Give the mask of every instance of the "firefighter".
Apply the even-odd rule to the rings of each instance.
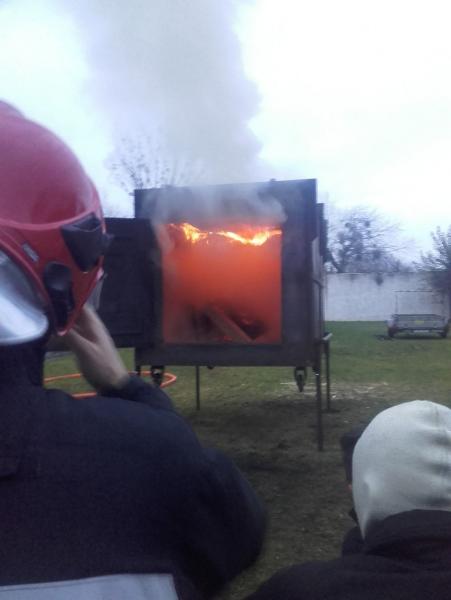
[[[23,590],[42,598],[110,598],[195,599],[208,598],[255,559],[260,550],[264,529],[264,510],[250,486],[232,462],[218,451],[203,448],[187,423],[176,413],[166,393],[128,374],[103,323],[86,302],[102,278],[102,256],[108,244],[98,193],[75,156],[59,138],[5,103],[0,103],[0,513],[2,521],[0,551],[0,591],[13,600],[26,597]],[[88,400],[76,400],[62,391],[43,388],[43,363],[47,339],[53,334],[61,335],[75,354],[82,373],[99,394]]]

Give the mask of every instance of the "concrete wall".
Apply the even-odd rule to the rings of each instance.
[[[448,303],[444,297],[432,290],[430,285],[422,273],[345,274],[329,273],[326,278],[325,305],[325,312],[326,320],[339,321],[385,321],[394,313],[414,313],[418,312],[439,314],[449,317],[449,310]]]

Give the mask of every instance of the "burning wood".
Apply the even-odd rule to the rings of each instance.
[[[203,310],[205,314],[212,322],[224,337],[233,342],[240,343],[251,343],[252,340],[239,325],[218,306],[210,305]]]

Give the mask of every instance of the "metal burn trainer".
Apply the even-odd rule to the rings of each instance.
[[[149,364],[158,384],[166,365],[192,365],[196,367],[196,406],[200,406],[200,366],[293,366],[298,387],[303,390],[307,368],[311,367],[315,373],[318,447],[323,445],[321,384],[322,358],[326,354],[327,405],[329,406],[329,338],[324,330],[323,298],[326,231],[322,205],[316,202],[316,180],[297,180],[184,188],[168,188],[135,190],[135,219],[107,219],[107,231],[115,237],[106,256],[104,266],[107,276],[104,283],[100,303],[100,314],[118,346],[135,348],[136,369]]]

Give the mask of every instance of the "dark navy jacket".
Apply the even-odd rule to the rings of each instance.
[[[86,400],[75,400],[66,393],[28,384],[0,386],[0,585],[70,579],[116,573],[172,573],[180,598],[196,599],[208,597],[253,561],[260,550],[264,529],[263,509],[250,486],[230,460],[217,451],[204,449],[187,423],[176,413],[165,393],[137,379],[133,379],[114,397],[96,397]]]
[[[414,510],[389,517],[375,525],[366,537],[361,551],[331,561],[306,563],[292,566],[277,573],[247,600],[451,600],[451,512]]]

